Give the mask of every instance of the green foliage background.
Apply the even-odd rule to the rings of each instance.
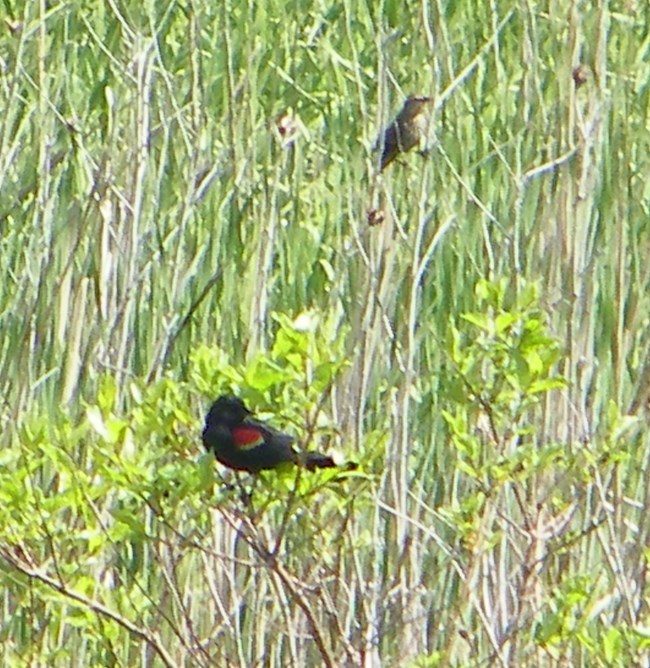
[[[649,641],[647,566],[649,339],[650,8],[646,2],[441,2],[132,2],[3,0],[0,43],[0,359],[3,404],[0,461],[1,655],[6,666],[618,666],[644,665]],[[306,446],[331,450],[361,463],[354,474],[288,472],[237,481],[202,452],[200,424],[211,399],[233,390],[276,426],[296,433]],[[374,140],[410,93],[433,95],[432,148],[424,159],[413,152],[378,176]]]

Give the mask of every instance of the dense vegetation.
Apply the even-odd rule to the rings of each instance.
[[[28,2],[5,0],[0,36],[0,202],[0,379],[3,396],[0,484],[1,652],[5,666],[643,666],[650,642],[647,578],[650,363],[650,38],[650,6],[644,2],[516,2],[507,12],[496,3],[385,0],[374,4],[284,0],[207,2]],[[200,445],[201,418],[214,396],[235,391],[274,425],[297,434],[302,443],[360,462],[357,472],[265,473],[254,481],[219,468]],[[429,154],[410,153],[378,175],[374,139],[410,93],[434,96]]]

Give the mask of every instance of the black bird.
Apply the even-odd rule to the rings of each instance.
[[[271,427],[267,424],[255,418],[239,397],[225,395],[218,398],[211,407],[206,417],[202,438],[206,449],[213,452],[220,463],[232,469],[254,473],[264,470],[273,469],[287,463],[298,465],[312,471],[318,468],[332,468],[338,466],[331,457],[315,451],[298,452],[293,448],[294,438]],[[348,470],[355,465],[347,465]]]

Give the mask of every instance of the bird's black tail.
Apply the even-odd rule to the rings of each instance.
[[[301,459],[301,464],[310,471],[313,471],[320,468],[341,468],[345,470],[352,470],[358,467],[354,462],[348,462],[341,466],[335,463],[332,457],[316,452],[311,451],[302,454]]]
[[[320,468],[333,468],[337,465],[331,457],[317,452],[305,452],[301,458],[301,462],[304,467],[310,471]]]

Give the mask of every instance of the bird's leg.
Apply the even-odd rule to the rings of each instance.
[[[252,500],[255,483],[255,478],[253,478],[251,489],[247,489],[239,474],[240,473],[235,473],[235,477],[239,494],[239,497],[242,504],[253,516],[254,514],[254,508]]]

